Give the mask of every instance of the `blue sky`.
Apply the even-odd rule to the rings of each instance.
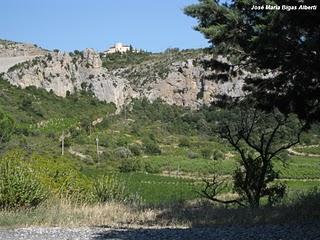
[[[100,50],[106,49],[116,42],[122,42],[133,45],[135,47],[155,52],[162,51],[169,47],[178,47],[182,49],[189,48],[196,48],[208,46],[207,40],[199,33],[191,28],[196,24],[196,20],[183,14],[183,7],[199,2],[196,0],[0,0],[1,13],[0,16],[0,38],[17,41],[33,43],[48,49],[60,49],[66,51],[71,51],[77,49],[81,50],[87,47],[91,47]]]

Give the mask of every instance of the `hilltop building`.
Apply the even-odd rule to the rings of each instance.
[[[116,43],[115,45],[111,47],[107,50],[106,51],[105,53],[109,54],[118,52],[120,53],[124,53],[128,51],[130,51],[130,46],[126,45],[125,45],[122,43]]]
[[[121,44],[120,42],[115,44],[103,53],[108,54],[117,53],[124,53],[129,51],[138,52],[140,51],[134,48],[130,45],[126,45],[122,43]]]

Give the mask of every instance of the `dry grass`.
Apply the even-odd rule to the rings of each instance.
[[[222,205],[213,205],[206,201],[194,201],[182,203],[171,206],[166,206],[149,208],[138,206],[131,206],[119,203],[111,203],[91,205],[75,205],[68,201],[51,201],[33,210],[16,212],[0,211],[0,226],[5,227],[46,226],[76,227],[101,226],[114,228],[125,227],[135,228],[146,227],[207,227],[219,225],[245,225],[268,224],[279,224],[291,222],[300,222],[320,219],[320,191],[315,191],[304,195],[300,195],[286,204],[271,208],[263,208],[254,210],[250,209],[230,207],[228,208]]]
[[[239,208],[232,206],[227,207],[226,205],[218,204],[214,205],[210,202],[206,201],[196,201],[184,203],[180,206],[175,206],[171,208],[168,208],[157,216],[158,219],[170,219],[174,222],[183,222],[188,223],[188,226],[193,227],[210,227],[220,225],[245,225],[284,224],[292,222],[300,222],[311,221],[320,219],[320,191],[313,191],[313,192],[301,194],[283,204],[273,207],[262,207],[258,209],[243,208]],[[227,199],[230,196],[226,195]]]
[[[166,219],[159,220],[158,216],[162,214],[163,210],[159,209],[144,208],[131,206],[119,203],[111,203],[91,205],[81,204],[83,205],[75,205],[70,202],[65,200],[61,201],[49,202],[33,210],[12,212],[8,211],[0,211],[0,226],[4,227],[7,226],[23,227],[32,226],[60,226],[73,227],[94,226],[117,227],[128,227],[132,228],[144,226],[146,227],[151,226],[163,227],[168,226],[184,227],[187,224],[169,221]]]

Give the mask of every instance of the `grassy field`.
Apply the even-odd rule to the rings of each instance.
[[[283,178],[304,179],[320,179],[320,158],[318,157],[296,156],[290,156],[289,160],[284,164],[279,162],[276,162],[275,166],[280,172],[280,177]]]
[[[320,146],[310,145],[312,146],[297,147],[294,149],[298,152],[308,154],[313,154],[320,155]]]

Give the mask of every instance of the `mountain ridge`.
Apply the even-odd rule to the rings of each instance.
[[[238,74],[232,75],[219,69],[205,69],[201,62],[212,58],[202,50],[185,50],[181,51],[173,49],[161,54],[143,53],[136,53],[132,52],[123,54],[116,53],[111,55],[104,55],[88,48],[81,52],[77,51],[70,53],[62,52],[58,50],[50,51],[40,48],[35,45],[5,41],[0,41],[0,63],[10,58],[21,57],[27,58],[14,63],[4,71],[4,78],[12,84],[24,88],[28,86],[34,86],[38,88],[43,88],[48,91],[53,91],[56,95],[64,97],[77,91],[85,90],[93,93],[100,101],[113,102],[119,109],[133,98],[146,98],[151,101],[159,98],[167,103],[196,109],[204,105],[209,105],[215,100],[217,95],[241,96],[244,76]],[[231,64],[227,59],[218,55],[214,60],[221,64]],[[115,63],[119,60],[124,59],[124,63],[118,67]],[[216,76],[215,80],[209,79],[212,74]],[[142,60],[136,61],[139,56]],[[111,69],[110,64],[114,65]],[[228,81],[224,80],[227,76]]]

